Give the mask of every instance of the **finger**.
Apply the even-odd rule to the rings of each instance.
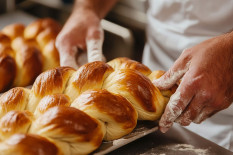
[[[182,113],[192,99],[195,94],[195,89],[192,88],[192,85],[190,85],[188,80],[189,78],[189,74],[188,74],[184,76],[184,79],[179,86],[176,91],[171,97],[166,107],[165,111],[162,116],[159,123],[160,129],[161,131],[165,133],[173,124],[173,123]]]
[[[194,123],[199,124],[205,120],[206,119],[210,117],[219,111],[220,110],[217,110],[211,107],[204,107],[197,117],[193,120]]]
[[[153,81],[153,84],[161,90],[166,90],[170,88],[180,80],[187,71],[188,71],[190,62],[190,58],[189,58],[184,54],[180,56],[181,57],[177,59],[172,67],[162,76],[160,78]]]
[[[194,123],[199,124],[206,119],[210,117],[221,110],[228,108],[231,104],[232,103],[227,100],[223,100],[220,98],[209,99],[208,94],[203,96],[206,97],[207,95],[207,101],[206,99],[207,103],[206,102],[205,106],[200,113],[196,117],[193,121]]]
[[[199,94],[197,95],[195,95],[195,96],[191,101],[185,110],[175,121],[176,122],[183,126],[188,126],[196,117],[201,112],[205,105],[206,101],[205,99],[201,98]]]
[[[60,60],[60,66],[68,66],[72,67],[76,69],[78,68],[78,66],[76,62],[76,56],[78,51],[76,46],[73,46],[69,40],[70,39],[64,39],[68,37],[66,37],[61,33],[60,33],[57,38],[56,41],[56,48],[58,49]]]
[[[74,47],[70,47],[64,46],[65,47],[61,47],[58,49],[60,57],[60,66],[68,66],[72,67],[76,69],[78,69],[78,66],[76,62],[77,48],[73,46]]]
[[[160,131],[164,133],[167,132],[168,129],[173,125],[173,121],[180,115],[185,107],[184,102],[183,104],[181,100],[180,99],[180,92],[177,91],[177,92],[172,95],[170,99],[170,100],[167,105],[164,113],[161,118],[159,122],[159,125]]]
[[[103,61],[104,59],[102,52],[102,48],[103,44],[104,36],[102,28],[101,27],[98,29],[93,29],[88,32],[87,39],[86,38],[87,50],[88,62],[99,61]]]

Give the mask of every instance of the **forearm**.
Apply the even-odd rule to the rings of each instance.
[[[75,10],[83,9],[87,9],[95,12],[100,19],[104,18],[104,17],[114,5],[118,0],[76,0],[75,3],[75,4],[73,12],[74,13],[77,11]]]

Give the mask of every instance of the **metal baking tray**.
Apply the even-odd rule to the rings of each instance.
[[[92,155],[103,155],[115,150],[129,143],[134,141],[151,133],[158,130],[158,122],[148,121],[138,121],[137,125],[133,131],[129,134],[119,139],[111,141],[103,141],[103,142],[99,148],[94,152],[93,151]]]

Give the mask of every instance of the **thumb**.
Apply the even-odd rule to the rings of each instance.
[[[86,39],[87,49],[88,62],[99,61],[104,61],[105,58],[104,57],[102,51],[102,49],[104,37],[103,29],[100,26],[98,29],[94,29],[90,30],[88,34]]]
[[[185,59],[184,56],[181,55],[175,62],[173,66],[162,76],[158,79],[155,79],[153,82],[154,85],[161,90],[166,90],[170,88],[180,80],[188,70],[189,68],[190,63],[189,59]]]

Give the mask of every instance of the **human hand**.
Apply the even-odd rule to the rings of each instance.
[[[191,48],[184,50],[180,57],[176,61],[172,67],[160,78],[152,82],[160,89],[164,90],[168,89],[181,79],[182,79],[176,91],[171,97],[161,118],[159,124],[161,132],[166,132],[172,125],[174,121],[184,126],[188,126],[191,122],[200,123],[217,112],[226,108],[232,103],[233,99],[233,33],[226,34],[216,37],[203,42]]]
[[[56,40],[56,46],[59,52],[60,58],[60,65],[63,66],[70,66],[77,69],[79,67],[85,63],[95,61],[104,61],[104,58],[102,52],[102,46],[104,37],[102,28],[101,27],[100,23],[100,19],[97,15],[93,10],[85,9],[76,9],[72,14],[64,26],[62,30],[59,34]],[[84,53],[82,53],[78,50],[78,48],[88,51]]]

